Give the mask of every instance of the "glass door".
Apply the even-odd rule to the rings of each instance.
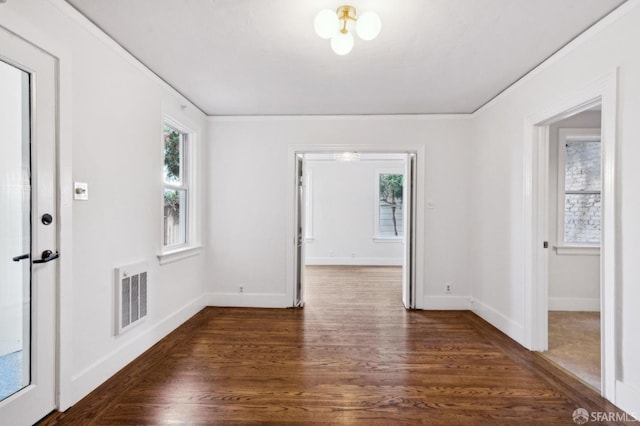
[[[30,325],[31,271],[30,253],[31,237],[31,200],[29,90],[29,74],[0,60],[0,127],[3,141],[0,145],[0,325],[0,401],[19,391],[30,383]]]
[[[56,110],[56,59],[14,34],[0,27],[0,424],[27,425],[35,423],[55,408],[56,325],[57,251],[57,237]]]

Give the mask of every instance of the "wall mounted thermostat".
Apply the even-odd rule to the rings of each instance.
[[[74,200],[87,200],[89,199],[88,192],[88,183],[76,182],[74,182]]]

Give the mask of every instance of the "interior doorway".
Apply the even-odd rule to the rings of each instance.
[[[302,307],[305,302],[305,288],[335,274],[346,277],[369,276],[385,282],[393,281],[397,277],[399,293],[398,303],[409,309],[415,309],[415,272],[413,258],[415,250],[414,224],[415,174],[416,153],[406,153],[342,152],[318,153],[308,152],[296,154],[296,173],[298,189],[296,193],[296,278],[295,306]]]
[[[601,118],[600,135],[601,165],[599,269],[600,337],[600,394],[615,403],[617,359],[616,320],[616,275],[617,207],[616,194],[617,190],[616,157],[617,75],[614,71],[556,102],[546,106],[541,112],[528,116],[525,123],[524,168],[525,219],[524,224],[524,272],[526,297],[525,302],[525,342],[531,350],[546,352],[549,347],[549,252],[552,248],[549,243],[549,128],[554,124],[589,110],[600,110]]]
[[[548,234],[550,250],[548,250],[548,349],[543,355],[599,392],[601,388],[601,344],[600,297],[601,290],[600,263],[602,177],[601,122],[601,104],[592,108],[549,125],[548,178]]]

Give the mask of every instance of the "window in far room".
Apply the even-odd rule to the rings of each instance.
[[[601,145],[599,129],[560,129],[558,184],[559,191],[558,214],[558,241],[567,246],[577,246],[596,247],[600,245],[601,225]]]
[[[403,214],[403,194],[404,176],[401,171],[393,170],[376,170],[376,182],[375,189],[376,193],[375,208],[375,238],[384,239],[402,239],[404,231]]]

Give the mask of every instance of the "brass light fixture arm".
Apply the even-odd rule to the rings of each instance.
[[[348,32],[347,28],[347,24],[349,20],[356,21],[356,11],[355,7],[349,5],[345,5],[338,8],[336,12],[339,18],[342,22],[342,27],[339,31],[343,34],[346,34]]]

